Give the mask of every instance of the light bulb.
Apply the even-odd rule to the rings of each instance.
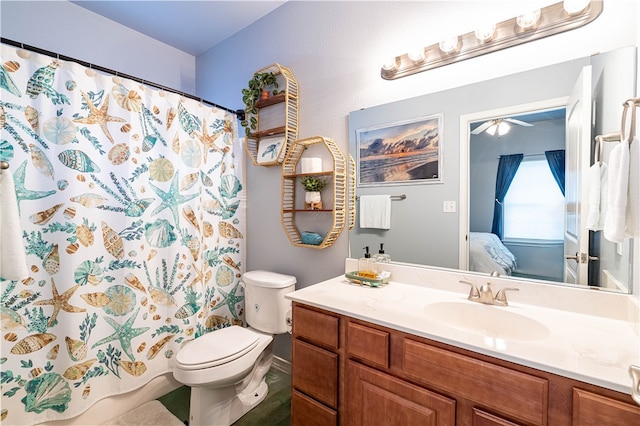
[[[408,56],[411,61],[415,64],[421,63],[425,60],[424,49],[425,48],[415,48],[408,52]]]
[[[451,53],[458,49],[458,38],[459,37],[455,36],[442,40],[439,44],[439,48],[445,53]]]
[[[537,9],[532,11],[524,13],[516,17],[516,22],[519,27],[523,29],[528,29],[534,27],[537,23],[540,17],[541,13],[541,9]]]
[[[488,41],[492,39],[495,33],[496,28],[496,24],[488,24],[490,25],[485,25],[475,30],[475,35],[478,40],[483,43]]]
[[[504,135],[508,133],[510,129],[510,125],[503,121],[502,121],[498,124],[497,128],[498,132],[497,132],[499,136],[500,136]]]
[[[571,16],[579,14],[585,10],[590,4],[590,0],[563,0],[563,6],[564,10]]]
[[[394,56],[393,58],[388,58],[382,66],[382,69],[386,72],[391,73],[396,71],[398,66],[397,60]]]

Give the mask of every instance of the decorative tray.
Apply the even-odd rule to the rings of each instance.
[[[386,284],[390,281],[391,275],[389,272],[384,272],[379,274],[377,278],[371,278],[363,277],[358,275],[357,271],[345,273],[345,277],[352,283],[360,285],[366,285],[372,287],[379,287]]]

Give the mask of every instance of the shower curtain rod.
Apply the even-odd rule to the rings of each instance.
[[[1,43],[28,50],[66,61],[71,61],[95,70],[112,74],[116,76],[125,78],[162,90],[174,93],[209,105],[227,111],[236,115],[239,120],[244,120],[245,116],[244,110],[234,110],[203,99],[187,93],[183,92],[126,74],[107,68],[96,65],[74,58],[70,57],[18,42],[2,37],[0,39]]]

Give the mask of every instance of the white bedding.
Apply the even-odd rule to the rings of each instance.
[[[496,271],[503,275],[511,275],[513,271],[517,266],[515,257],[494,233],[490,233],[470,232],[469,252],[470,254],[470,270],[474,271],[490,273]]]

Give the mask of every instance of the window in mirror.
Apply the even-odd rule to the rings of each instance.
[[[547,160],[543,157],[530,158],[526,158],[520,165],[505,197],[503,213],[504,227],[504,240],[527,240],[562,241],[564,234],[564,197],[550,170]]]

